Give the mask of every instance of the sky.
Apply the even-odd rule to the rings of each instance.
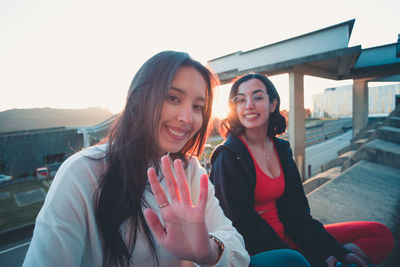
[[[187,51],[193,58],[205,64],[208,60],[238,51],[246,51],[354,19],[355,23],[348,47],[359,45],[365,48],[397,42],[400,31],[400,0],[354,0],[318,1],[304,0],[300,1],[204,0],[200,1],[182,0],[155,1],[51,0],[0,0],[0,111],[11,109],[50,107],[57,108],[83,108],[97,106],[109,109],[113,113],[120,112],[123,108],[128,88],[135,73],[148,58],[163,50]],[[311,107],[311,95],[322,92],[329,87],[351,84],[351,81],[335,81],[305,76],[305,107]],[[288,75],[271,76],[281,96],[281,109],[288,109]],[[225,106],[228,89],[225,85],[217,94],[216,102],[218,106]]]

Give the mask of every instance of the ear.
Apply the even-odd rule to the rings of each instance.
[[[277,104],[277,99],[275,99],[271,102],[273,103],[270,103],[270,113],[272,113],[276,110]]]

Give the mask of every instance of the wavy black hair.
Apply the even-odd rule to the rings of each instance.
[[[241,76],[236,79],[233,84],[230,91],[229,98],[229,112],[226,118],[225,118],[220,121],[218,129],[221,135],[226,138],[230,134],[238,135],[242,134],[245,130],[245,128],[240,122],[237,115],[235,103],[232,100],[237,94],[239,86],[243,83],[252,79],[257,79],[261,81],[266,87],[270,102],[271,103],[275,100],[277,101],[277,105],[274,111],[270,114],[269,119],[269,123],[267,132],[267,136],[274,137],[278,134],[284,133],[286,129],[286,120],[284,116],[280,113],[280,98],[278,92],[273,84],[265,75],[257,73],[249,73]]]

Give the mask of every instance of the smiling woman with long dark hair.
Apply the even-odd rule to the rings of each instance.
[[[349,264],[354,263],[362,267],[366,267],[368,263],[380,264],[390,253],[393,246],[393,238],[391,232],[385,225],[375,222],[351,222],[323,225],[311,216],[308,202],[303,189],[299,173],[292,156],[292,152],[288,142],[275,136],[284,132],[286,128],[286,120],[279,112],[280,101],[279,94],[272,82],[264,74],[250,73],[240,77],[233,83],[230,93],[229,112],[227,118],[221,121],[221,133],[227,139],[214,150],[211,158],[212,168],[209,176],[215,186],[216,194],[225,213],[243,237],[252,262],[254,255],[262,252],[283,249],[295,249],[301,252],[314,267],[333,267],[338,260]]]
[[[67,159],[59,169],[36,221],[33,237],[23,266],[191,266],[195,263],[200,265],[233,266],[247,266],[250,258],[244,248],[243,239],[224,215],[214,195],[214,189],[196,157],[200,155],[208,133],[215,79],[208,69],[182,52],[164,51],[150,58],[139,70],[134,77],[127,96],[126,105],[104,143],[84,150]]]

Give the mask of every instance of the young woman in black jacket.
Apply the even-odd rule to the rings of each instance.
[[[393,246],[393,238],[389,229],[380,223],[370,222],[351,222],[324,226],[310,215],[310,209],[302,185],[298,170],[292,158],[292,153],[288,142],[275,137],[286,130],[286,119],[279,113],[280,100],[277,90],[268,78],[260,74],[247,74],[237,79],[232,86],[229,97],[230,111],[226,119],[222,120],[220,129],[221,133],[226,139],[224,143],[216,148],[211,157],[212,167],[210,177],[215,186],[216,194],[225,213],[244,238],[246,247],[250,255],[276,249],[289,248],[298,250],[308,259],[312,266],[334,266],[337,261],[365,266],[369,263],[380,263],[389,255]]]

